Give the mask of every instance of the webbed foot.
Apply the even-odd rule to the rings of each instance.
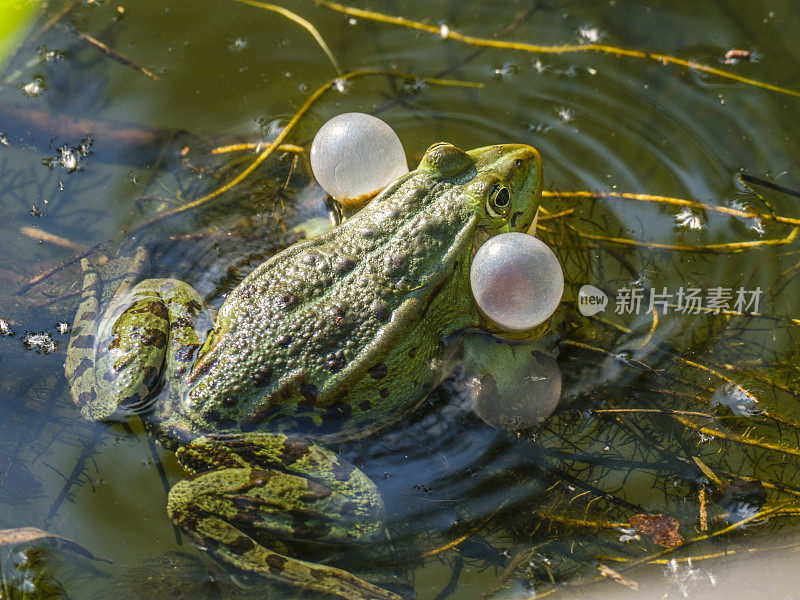
[[[172,520],[187,531],[214,556],[244,571],[259,574],[273,581],[350,600],[402,600],[396,594],[368,582],[342,569],[312,562],[323,550],[338,550],[344,545],[356,553],[386,541],[383,504],[376,486],[364,473],[326,449],[302,438],[280,434],[250,433],[198,438],[177,452],[178,461],[194,475],[192,479],[179,482],[170,491],[167,511]]]

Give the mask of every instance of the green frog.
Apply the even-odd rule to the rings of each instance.
[[[192,476],[171,487],[167,510],[170,518],[218,558],[239,569],[290,585],[347,599],[399,600],[399,595],[331,565],[314,563],[313,556],[320,548],[342,546],[367,548],[387,538],[383,503],[375,484],[360,470],[323,446],[328,441],[344,441],[372,433],[409,414],[444,377],[442,357],[446,340],[460,333],[498,330],[479,312],[469,288],[471,256],[486,239],[499,233],[529,230],[541,197],[542,165],[537,150],[522,144],[496,145],[465,152],[446,142],[429,147],[417,169],[391,183],[362,210],[327,233],[297,243],[258,266],[227,297],[212,324],[200,296],[186,283],[169,278],[123,283],[107,307],[101,307],[100,273],[84,260],[84,284],[65,367],[73,399],[86,419],[102,420],[147,407],[144,419]]]

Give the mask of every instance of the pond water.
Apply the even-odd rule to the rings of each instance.
[[[356,110],[377,115],[398,131],[413,169],[429,145],[442,139],[465,149],[510,142],[534,145],[543,157],[545,191],[537,234],[554,249],[566,273],[565,298],[542,347],[556,358],[563,378],[560,399],[548,419],[536,427],[506,432],[475,416],[461,370],[438,387],[421,407],[385,432],[332,447],[374,479],[386,502],[393,545],[358,563],[359,572],[386,569],[400,595],[428,599],[561,597],[598,593],[596,579],[612,596],[644,582],[651,597],[699,597],[741,572],[764,593],[777,592],[760,567],[797,552],[800,439],[798,334],[800,186],[795,168],[800,150],[800,53],[795,5],[789,1],[650,1],[376,1],[356,7],[431,25],[439,35],[304,0],[280,3],[315,26],[344,72],[371,71],[339,81],[310,104],[296,123],[292,119],[317,89],[340,75],[307,30],[280,14],[240,2],[49,2],[0,65],[0,530],[35,526],[71,540],[110,563],[90,559],[64,541],[0,546],[1,598],[298,597],[299,591],[233,572],[209,557],[165,515],[167,489],[186,476],[171,452],[150,440],[135,416],[115,423],[86,423],[72,403],[62,369],[69,337],[57,324],[73,325],[82,277],[78,256],[114,265],[143,245],[152,259],[140,276],[171,276],[190,282],[214,309],[254,266],[298,239],[293,227],[328,213],[325,196],[310,177],[302,154],[278,150],[240,184],[193,209],[179,209],[233,181],[288,124],[286,143],[307,147],[320,125],[337,114]],[[677,57],[781,88],[770,89],[663,60],[599,51],[555,53],[471,44],[462,35],[546,46],[599,44]],[[579,304],[579,289],[586,293],[608,303],[595,315]],[[213,154],[212,149],[239,142],[262,143],[256,148]]]

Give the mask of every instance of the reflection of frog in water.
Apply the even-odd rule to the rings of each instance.
[[[216,556],[237,567],[277,581],[346,598],[398,598],[395,594],[366,582],[341,569],[304,560],[324,546],[371,544],[385,539],[383,504],[375,485],[360,470],[317,443],[326,439],[347,440],[384,427],[416,407],[442,376],[436,366],[446,337],[470,329],[491,328],[480,315],[468,287],[472,252],[488,237],[507,231],[527,231],[541,195],[541,162],[537,151],[527,145],[499,145],[466,152],[444,143],[431,146],[417,169],[392,183],[362,211],[331,232],[295,245],[259,266],[228,295],[211,330],[200,296],[186,283],[170,279],[148,279],[117,294],[108,307],[101,307],[99,274],[86,262],[84,288],[65,367],[74,399],[87,419],[101,420],[143,403],[166,385],[146,420],[165,442],[177,448],[178,461],[195,476],[175,485],[169,493],[168,515]]]

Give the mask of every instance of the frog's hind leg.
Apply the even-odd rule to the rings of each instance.
[[[81,300],[72,329],[72,335],[69,343],[64,367],[67,380],[76,404],[82,407],[89,407],[95,404],[97,397],[95,387],[95,356],[96,322],[99,309],[100,287],[99,276],[88,259],[84,258],[81,262],[84,277]],[[83,414],[91,419],[91,415]]]
[[[342,569],[292,557],[298,555],[308,558],[310,554],[323,548],[359,547],[367,549],[386,540],[382,500],[373,482],[362,472],[323,447],[301,438],[280,434],[251,433],[199,438],[178,451],[178,459],[194,476],[175,485],[169,493],[168,512],[171,519],[186,530],[215,556],[242,570],[258,574],[277,582],[350,600],[402,600],[395,593],[372,584]]]

